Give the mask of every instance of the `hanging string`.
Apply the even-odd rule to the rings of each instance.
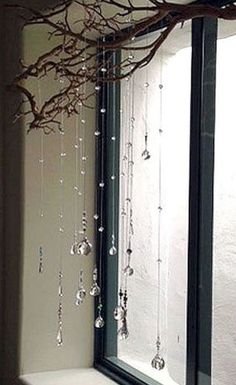
[[[120,251],[121,255],[120,270],[120,275],[119,280],[122,293],[124,289],[124,272],[126,256],[126,239],[125,237],[126,231],[125,227],[127,211],[126,208],[126,184],[127,178],[126,161],[127,157],[126,150],[126,130],[123,129],[126,127],[127,114],[126,107],[127,109],[126,100],[126,96],[128,93],[128,89],[123,91],[122,92],[122,108],[120,112],[121,118],[120,117],[122,131],[121,132],[121,140],[122,138],[121,147],[121,174],[120,183],[121,189],[120,187],[121,201],[121,218],[120,233],[122,237]],[[126,81],[125,84],[126,88],[128,88],[128,84]],[[123,84],[124,87],[124,81]]]
[[[73,242],[71,247],[70,254],[73,255],[77,254],[78,250],[78,225],[79,205],[79,201],[78,199],[81,193],[80,194],[79,187],[79,180],[78,176],[79,170],[79,154],[80,150],[79,139],[79,111],[76,116],[75,129],[75,139],[74,143],[75,157],[75,163],[74,178],[75,182],[73,190],[74,190],[74,227]]]
[[[40,131],[40,155],[39,159],[40,177],[40,199],[39,203],[40,209],[39,208],[40,224],[40,237],[41,237],[39,249],[39,262],[38,271],[40,274],[43,273],[44,267],[44,247],[43,243],[44,221],[44,170],[44,165],[45,161],[44,156],[44,133],[42,129]],[[42,100],[40,82],[38,78],[37,80],[38,94],[39,105],[41,106]]]
[[[144,146],[145,144],[144,150],[142,153],[142,157],[145,161],[146,160],[150,159],[151,156],[149,151],[148,148],[148,134],[149,136],[148,127],[148,92],[149,84],[148,69],[148,65],[146,65],[145,68],[145,81],[144,85],[145,93],[145,103],[144,122],[145,127]],[[148,46],[148,42],[149,40],[148,35],[149,31],[147,31],[145,39],[145,45]],[[147,10],[146,15],[148,18],[148,12]]]
[[[64,145],[64,115],[61,111],[61,120],[60,143],[60,180],[59,178],[60,186],[60,201],[59,224],[59,261],[58,266],[59,264],[58,279],[59,283],[58,284],[58,322],[57,343],[58,347],[63,346],[63,305],[62,301],[63,293],[63,257],[64,235],[64,159],[66,155]]]
[[[164,369],[165,363],[164,359],[160,356],[161,342],[162,344],[161,337],[161,276],[162,254],[162,250],[161,246],[162,238],[162,213],[163,209],[162,194],[162,144],[163,122],[162,114],[163,112],[163,78],[162,74],[163,68],[162,58],[161,56],[160,71],[160,81],[159,85],[160,95],[159,125],[159,131],[158,160],[158,228],[157,251],[157,335],[156,344],[157,352],[151,363],[153,368],[160,370]]]
[[[102,262],[103,244],[103,240],[104,224],[103,220],[104,200],[104,185],[105,187],[104,178],[104,162],[105,140],[105,119],[106,115],[105,102],[106,101],[105,96],[105,78],[107,70],[106,65],[105,49],[102,49],[102,66],[100,70],[102,75],[101,103],[101,107],[100,111],[101,115],[101,131],[102,129],[101,136],[101,162],[100,166],[101,174],[101,178],[99,183],[100,195],[100,219],[98,231],[100,234],[100,240],[99,245],[100,245],[98,266],[98,279],[99,287],[98,304],[97,309],[98,315],[95,321],[95,328],[102,328],[105,323],[102,314],[103,305],[102,304],[102,289],[101,291],[102,283],[102,272],[103,266]],[[102,40],[105,41],[105,36]],[[95,268],[96,273],[97,272],[97,268]],[[95,273],[94,276],[95,279]]]

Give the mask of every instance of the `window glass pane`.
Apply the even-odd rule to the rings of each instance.
[[[235,101],[236,79],[235,73],[236,63],[236,22],[227,22],[219,21],[217,56],[216,120],[215,163],[214,213],[214,259],[213,276],[214,280],[213,289],[213,324],[212,357],[212,385],[230,385],[235,383],[236,373],[236,330],[235,326],[236,308],[236,245],[235,241],[236,231],[236,150],[235,152],[236,134]]]
[[[121,87],[121,103],[120,168],[119,253],[119,285],[124,289],[127,282],[128,302],[127,322],[128,324],[129,338],[123,340],[117,339],[117,358],[164,385],[185,384],[186,342],[187,257],[188,238],[189,151],[191,52],[191,24],[186,23],[184,27],[175,30],[149,65],[136,73],[133,79],[123,81]],[[160,355],[166,362],[163,370],[152,369],[151,362],[157,352],[155,344],[160,331],[161,344]],[[130,264],[134,271],[133,275],[127,278],[122,273],[128,262],[128,248],[132,249]],[[158,31],[148,37],[136,42],[136,46],[151,42],[157,37]],[[150,154],[150,158],[145,159],[145,148]],[[129,161],[133,178],[127,179],[130,171]],[[133,153],[130,159],[130,145]],[[122,327],[121,320],[116,327]],[[136,58],[140,57],[141,53],[136,54]],[[144,142],[147,133],[147,143]]]

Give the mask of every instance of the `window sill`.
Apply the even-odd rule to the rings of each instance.
[[[91,369],[72,369],[56,371],[48,372],[36,373],[24,375],[19,378],[21,385],[95,385],[93,384],[100,385],[115,385],[116,383],[94,369],[90,368]]]

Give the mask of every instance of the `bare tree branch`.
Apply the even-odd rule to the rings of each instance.
[[[64,0],[56,7],[49,8],[42,12],[26,6],[16,5],[6,6],[10,9],[15,9],[23,19],[25,26],[41,24],[48,27],[49,38],[57,37],[61,38],[61,43],[56,45],[50,50],[45,52],[32,63],[28,64],[21,62],[22,72],[16,76],[10,89],[20,91],[25,97],[30,110],[23,110],[24,101],[18,109],[16,115],[16,120],[31,113],[32,117],[28,130],[41,128],[47,134],[57,129],[61,130],[59,115],[62,111],[69,116],[79,113],[81,105],[88,106],[89,99],[97,93],[98,85],[102,82],[120,81],[126,77],[132,76],[134,72],[150,63],[170,34],[177,25],[198,17],[211,17],[229,20],[236,20],[236,6],[235,2],[223,7],[195,3],[185,4],[178,4],[165,1],[147,0],[146,5],[135,5],[135,0],[73,0]],[[59,83],[58,91],[54,93],[40,106],[35,95],[30,91],[28,80],[46,78],[50,75]],[[151,27],[163,21],[166,26],[151,42],[147,41],[141,45],[136,45],[134,39],[142,33],[148,33]],[[126,53],[120,63],[115,66],[111,64],[113,53],[118,51]],[[93,83],[95,87],[88,95],[84,94],[85,83]],[[70,13],[71,7],[75,7],[78,17],[72,21]],[[134,54],[138,51],[140,53],[138,57]],[[109,17],[106,16],[109,9]]]

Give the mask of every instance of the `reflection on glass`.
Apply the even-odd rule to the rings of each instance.
[[[236,22],[219,22],[219,37],[217,51],[216,124],[215,159],[214,219],[214,257],[213,261],[214,265],[213,272],[213,307],[212,372],[212,385],[231,385],[235,383],[236,373],[236,329],[235,325],[236,311],[236,126],[235,103],[236,81],[235,71],[236,65]]]
[[[131,260],[127,259],[134,272],[128,278],[128,302],[127,321],[129,338],[118,341],[118,358],[164,385],[181,385],[185,384],[186,340],[187,255],[188,229],[189,151],[190,92],[191,58],[191,30],[189,23],[183,28],[175,31],[149,66],[137,72],[134,79],[134,111],[132,116],[127,90],[127,81],[123,81],[121,95],[122,105],[120,170],[124,161],[124,147],[132,145],[133,153],[132,250]],[[127,253],[125,244],[128,230],[125,224],[126,209],[121,200],[119,252],[119,263],[125,265],[122,259]],[[165,361],[159,370],[152,368],[151,363],[157,352],[157,323],[161,333],[160,355]],[[130,115],[135,129],[132,144],[127,137],[127,127]],[[161,274],[158,286],[158,250],[159,246],[161,251]],[[120,178],[121,196],[125,170]],[[158,291],[159,289],[160,315],[157,306]],[[146,159],[142,155],[145,150],[150,154]],[[161,226],[160,243],[158,242],[159,226]],[[160,184],[160,156],[161,158],[161,187]],[[161,208],[159,197],[161,188]],[[142,40],[135,44],[143,44]],[[118,328],[122,326],[120,320]],[[161,223],[159,220],[161,210]],[[148,91],[148,103],[146,96]]]

